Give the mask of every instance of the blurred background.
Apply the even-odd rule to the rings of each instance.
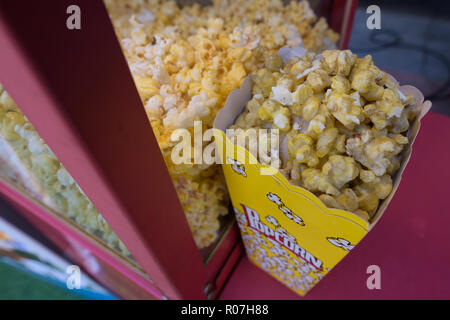
[[[359,55],[371,54],[377,66],[391,73],[402,83],[407,83],[418,87],[433,103],[432,111],[450,115],[450,31],[450,1],[429,0],[425,1],[415,0],[378,1],[360,0],[356,14],[349,48]],[[381,10],[381,30],[368,30],[366,23],[368,16],[366,9],[371,5],[378,5]]]
[[[414,0],[374,1],[360,0],[354,22],[349,48],[359,55],[371,54],[377,66],[391,73],[402,83],[408,83],[420,88],[433,103],[432,111],[450,115],[450,5],[449,1],[428,0],[424,1]],[[50,282],[32,273],[28,272],[9,263],[11,259],[0,256],[0,299],[85,299],[89,296],[68,290],[54,282]],[[47,239],[29,224],[4,202],[0,198],[0,216],[39,242],[58,255],[65,257]],[[365,11],[369,5],[378,5],[381,10],[381,30],[369,30],[366,26],[366,22],[369,15]]]

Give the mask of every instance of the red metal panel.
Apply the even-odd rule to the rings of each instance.
[[[204,266],[194,242],[153,134],[106,11],[101,0],[68,0],[38,1],[0,1],[0,80],[33,125],[68,170],[140,264],[169,298],[204,298],[203,287],[207,280]],[[67,7],[73,3],[81,7],[81,30],[70,30],[66,29]]]
[[[348,48],[348,46],[350,39],[355,15],[358,4],[358,0],[334,0],[333,2],[331,15],[328,22],[332,29],[340,33],[339,48],[344,49]]]

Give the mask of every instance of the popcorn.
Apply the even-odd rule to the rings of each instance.
[[[279,58],[271,57],[263,68],[253,73],[253,97],[248,103],[244,111],[232,127],[279,129],[283,132],[280,154],[283,161],[279,170],[292,184],[300,186],[314,193],[326,206],[352,212],[369,221],[378,208],[381,201],[387,198],[393,189],[392,177],[400,167],[402,151],[409,141],[405,133],[419,111],[411,96],[403,95],[390,77],[375,66],[370,55],[360,59],[350,51],[325,50],[319,60],[315,54],[308,52],[301,57],[292,57],[280,66]],[[311,69],[308,74],[304,76],[305,71]]]
[[[172,1],[104,0],[110,15],[153,129],[156,136],[197,244],[200,248],[210,245],[216,238],[215,233],[219,228],[218,217],[227,212],[227,197],[219,166],[176,165],[171,162],[170,154],[174,144],[170,139],[171,133],[178,128],[192,128],[194,121],[201,120],[206,128],[211,128],[215,116],[232,90],[239,87],[245,77],[261,68],[266,62],[268,69],[258,75],[261,79],[260,86],[254,88],[254,93],[260,95],[246,113],[237,120],[240,125],[260,126],[263,121],[272,121],[283,133],[291,130],[291,107],[297,97],[293,92],[294,76],[277,82],[282,62],[279,58],[267,59],[276,54],[281,47],[303,45],[310,50],[321,51],[337,41],[338,36],[329,29],[325,21],[317,19],[307,1],[292,1],[286,5],[280,0],[221,1],[214,0],[212,5],[201,7],[197,4],[180,8]],[[211,188],[199,190],[197,186],[202,183],[211,184]],[[272,104],[261,105],[271,94],[274,98]],[[312,55],[308,68],[313,67]]]
[[[272,94],[273,94],[272,98],[273,100],[278,102],[283,105],[288,105],[288,106],[293,104],[293,98],[291,93],[288,88],[287,88],[283,86],[276,86],[272,87]]]
[[[0,129],[2,137],[7,140],[18,156],[21,162],[18,166],[24,165],[39,185],[39,191],[37,195],[26,185],[34,182],[26,181],[25,189],[30,192],[33,197],[52,209],[76,222],[83,229],[99,237],[108,245],[129,257],[131,256],[129,252],[100,214],[95,208],[70,175],[26,118],[6,91],[0,90]]]

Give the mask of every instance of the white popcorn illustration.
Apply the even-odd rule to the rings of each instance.
[[[303,219],[293,213],[293,211],[285,205],[279,196],[271,192],[267,193],[267,197],[269,200],[277,205],[280,211],[282,211],[287,218],[302,226],[305,226]]]
[[[306,226],[305,225],[302,219],[296,215],[294,213],[293,218],[292,220],[296,223],[302,226]]]
[[[228,157],[227,160],[228,163],[231,163],[231,166],[234,171],[239,174],[245,177],[247,177],[246,171],[245,170],[245,166],[239,161]]]
[[[348,240],[342,238],[336,237],[338,238],[332,237],[327,237],[327,239],[329,242],[337,247],[341,248],[348,252],[349,251],[351,251],[355,246],[356,245],[352,245]]]
[[[267,216],[266,218],[267,222],[275,226],[278,226],[279,224],[276,218],[272,216]]]

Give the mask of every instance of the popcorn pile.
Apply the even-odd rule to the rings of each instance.
[[[286,5],[280,0],[215,1],[209,6],[195,5],[179,7],[174,1],[140,0],[125,0],[119,1],[105,0],[110,15],[153,129],[166,162],[195,240],[199,249],[208,246],[215,240],[220,226],[219,217],[228,213],[228,196],[220,165],[173,164],[170,155],[177,142],[170,139],[172,133],[179,128],[185,128],[192,131],[194,121],[201,120],[205,129],[210,128],[219,109],[223,107],[226,99],[231,90],[239,87],[246,76],[262,67],[266,59],[277,53],[281,47],[303,45],[310,50],[319,51],[333,46],[338,37],[327,25],[324,19],[317,19],[307,1],[293,1]]]
[[[32,196],[41,198],[45,205],[71,219],[88,232],[98,236],[102,239],[111,247],[130,257],[130,253],[104,219],[99,213],[70,175],[64,168],[50,149],[45,143],[2,86],[0,84],[0,133],[2,137],[13,149],[19,160],[32,173],[32,179],[36,179],[40,190],[36,190]],[[26,190],[33,182],[24,180]],[[21,165],[14,162],[14,166]],[[9,168],[10,172],[16,168]]]
[[[375,66],[370,55],[360,58],[348,50],[326,50],[320,55],[308,52],[301,57],[293,57],[284,64],[281,57],[274,56],[267,60],[265,67],[254,73],[252,77],[253,81],[252,98],[231,128],[267,128],[280,129],[280,165],[277,169],[293,184],[303,187],[317,195],[326,206],[352,212],[367,220],[371,218],[378,208],[380,201],[388,197],[393,187],[392,177],[399,168],[401,162],[400,153],[408,142],[407,134],[410,124],[419,113],[419,106],[411,95],[406,96],[400,91],[398,86],[388,75]]]

